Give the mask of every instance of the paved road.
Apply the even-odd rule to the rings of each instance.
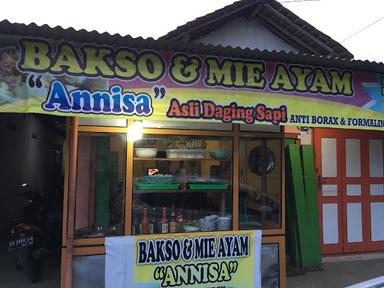
[[[52,259],[51,262],[46,265],[42,276],[43,278],[41,282],[37,283],[30,283],[26,278],[22,271],[17,270],[15,265],[13,256],[7,251],[6,246],[4,242],[0,242],[2,244],[0,251],[0,288],[60,288],[60,270],[58,261]]]
[[[330,263],[324,263],[323,266],[324,271],[308,272],[304,275],[300,276],[289,277],[287,280],[287,288],[339,288],[343,287],[377,277],[384,276],[384,259],[376,259],[374,260],[366,260]]]

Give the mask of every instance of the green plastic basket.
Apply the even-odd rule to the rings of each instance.
[[[176,190],[180,188],[180,184],[152,184],[140,183],[136,183],[136,187],[141,190]]]
[[[211,184],[189,184],[188,186],[190,190],[226,190],[229,188],[229,184],[213,183],[209,183]]]

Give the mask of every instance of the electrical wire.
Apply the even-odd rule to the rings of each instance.
[[[352,34],[341,41],[339,42],[342,43],[352,38],[357,35],[366,30],[372,26],[376,24],[382,20],[384,19],[384,16],[383,16],[364,27],[357,31]]]

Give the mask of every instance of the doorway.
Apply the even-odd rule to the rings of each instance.
[[[384,133],[370,131],[331,129],[321,129],[315,128],[314,133],[315,163],[318,180],[318,205],[322,254],[334,254],[382,250],[384,246],[384,159],[383,155],[384,143]]]
[[[0,117],[0,129],[1,133],[0,150],[0,181],[1,185],[0,194],[0,288],[18,288],[25,287],[54,288],[60,286],[60,261],[62,210],[64,176],[63,157],[63,150],[66,132],[65,127],[66,118],[42,115],[28,114],[2,113]],[[36,249],[31,251],[47,252],[46,260],[42,265],[42,272],[38,282],[33,284],[27,278],[26,265],[22,265],[17,260],[17,251],[21,251],[23,247],[8,250],[9,244],[14,237],[11,231],[16,231],[16,227],[19,223],[37,227],[38,235],[34,241],[39,243]],[[39,207],[39,213],[31,208]],[[33,257],[37,258],[38,254],[34,252]],[[38,203],[34,207],[31,202]]]

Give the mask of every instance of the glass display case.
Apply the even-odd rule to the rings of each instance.
[[[283,230],[282,211],[282,142],[281,133],[263,133],[248,131],[241,132],[241,125],[227,131],[219,130],[189,130],[185,122],[183,130],[145,127],[142,139],[129,143],[129,125],[125,128],[107,128],[85,126],[79,136],[77,165],[75,235],[78,238],[103,237],[107,235],[124,235],[124,228],[132,235],[142,234],[209,231],[240,229],[278,229]],[[123,213],[126,208],[130,219]],[[237,211],[232,210],[236,204]],[[268,235],[274,235],[272,230]],[[182,127],[180,122],[177,127]],[[124,222],[129,222],[127,227]],[[125,204],[127,197],[129,201]]]
[[[233,142],[230,137],[209,137],[170,135],[145,135],[143,139],[134,143],[134,182],[132,220],[132,234],[165,233],[228,230],[232,230],[232,150]]]
[[[280,128],[248,127],[237,124],[227,124],[182,122],[158,123],[134,121],[130,120],[125,123],[87,121],[82,120],[76,132],[77,144],[73,146],[77,152],[72,158],[77,163],[68,170],[67,199],[74,195],[74,204],[72,209],[69,199],[64,205],[68,214],[68,231],[64,230],[63,242],[64,246],[73,241],[74,268],[86,266],[80,259],[93,255],[105,253],[104,237],[150,234],[185,233],[212,231],[227,231],[244,229],[253,230],[262,229],[262,275],[263,287],[278,287],[285,278],[284,257],[285,252],[284,201],[284,158],[282,145],[284,134]],[[142,129],[140,137],[130,137],[136,122],[140,122]],[[88,281],[75,271],[74,276],[77,282]],[[68,188],[71,183],[71,178],[75,180],[74,188]],[[63,255],[68,251],[63,247]],[[73,225],[70,221],[73,214]]]

